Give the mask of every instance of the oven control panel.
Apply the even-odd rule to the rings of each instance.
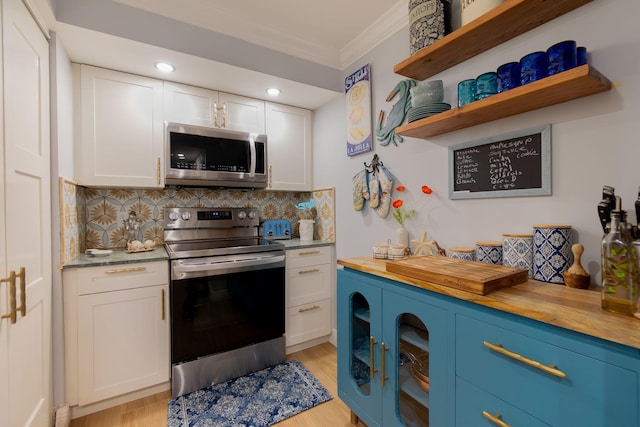
[[[164,227],[167,229],[224,228],[247,227],[257,227],[259,224],[259,213],[257,208],[164,208]]]

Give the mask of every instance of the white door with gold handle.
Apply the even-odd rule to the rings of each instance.
[[[0,426],[52,426],[51,394],[52,267],[51,244],[51,205],[49,99],[49,45],[39,26],[21,0],[2,0],[2,76],[0,82],[0,93],[3,107],[0,111],[0,188],[5,189],[0,195],[0,278],[10,278],[0,284],[0,351]],[[12,286],[11,271],[16,274]]]

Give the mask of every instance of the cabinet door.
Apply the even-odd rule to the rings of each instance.
[[[163,86],[162,81],[144,77],[83,65],[80,71],[81,92],[80,96],[81,136],[77,147],[79,151],[76,166],[79,170],[77,180],[81,185],[155,188],[164,186],[163,162],[160,161],[163,154]]]
[[[222,106],[224,115],[224,123],[220,123],[220,113],[218,117],[219,125],[227,129],[254,133],[265,134],[265,103],[264,101],[221,92],[219,92],[218,106]]]
[[[447,378],[447,334],[446,311],[425,302],[425,296],[415,292],[408,292],[405,296],[386,289],[383,292],[383,335],[382,350],[385,354],[384,363],[381,362],[381,376],[387,377],[383,390],[383,425],[428,426],[441,426],[448,425]]]
[[[169,349],[168,285],[163,285],[78,296],[79,396],[79,404],[84,405],[168,381],[170,368]]]
[[[312,191],[311,112],[308,110],[266,102],[266,132],[268,141],[269,184],[268,189],[272,190],[295,191]]]
[[[338,395],[360,419],[369,427],[381,425],[382,415],[382,400],[381,366],[382,316],[382,292],[373,279],[364,280],[355,274],[338,269],[337,304],[338,344],[337,349],[338,371]]]
[[[201,126],[214,127],[215,123],[215,108],[218,101],[218,92],[197,87],[168,82],[164,82],[164,120],[168,122],[173,122]]]

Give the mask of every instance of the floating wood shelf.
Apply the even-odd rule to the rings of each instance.
[[[511,39],[568,12],[584,5],[593,0],[508,0],[475,20],[463,26],[431,45],[420,50],[409,58],[398,64],[393,68],[395,73],[417,80],[423,80]]]
[[[611,84],[609,80],[595,69],[587,64],[569,70],[492,96],[481,100],[400,126],[395,130],[398,135],[420,138],[425,138],[443,134],[548,106],[610,90]]]

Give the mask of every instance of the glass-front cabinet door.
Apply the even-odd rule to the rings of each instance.
[[[359,280],[341,281],[338,291],[338,323],[343,325],[342,332],[338,334],[338,372],[339,394],[342,399],[348,401],[351,408],[370,427],[379,425],[382,415],[382,410],[380,402],[382,398],[382,391],[379,381],[380,369],[379,350],[382,333],[382,293],[381,289]]]
[[[446,337],[445,333],[446,311],[422,302],[411,297],[389,292],[384,292],[383,336],[385,340],[383,349],[386,354],[384,368],[385,375],[389,378],[383,389],[383,425],[395,425],[423,427],[446,425],[446,371],[447,367],[446,352]]]

